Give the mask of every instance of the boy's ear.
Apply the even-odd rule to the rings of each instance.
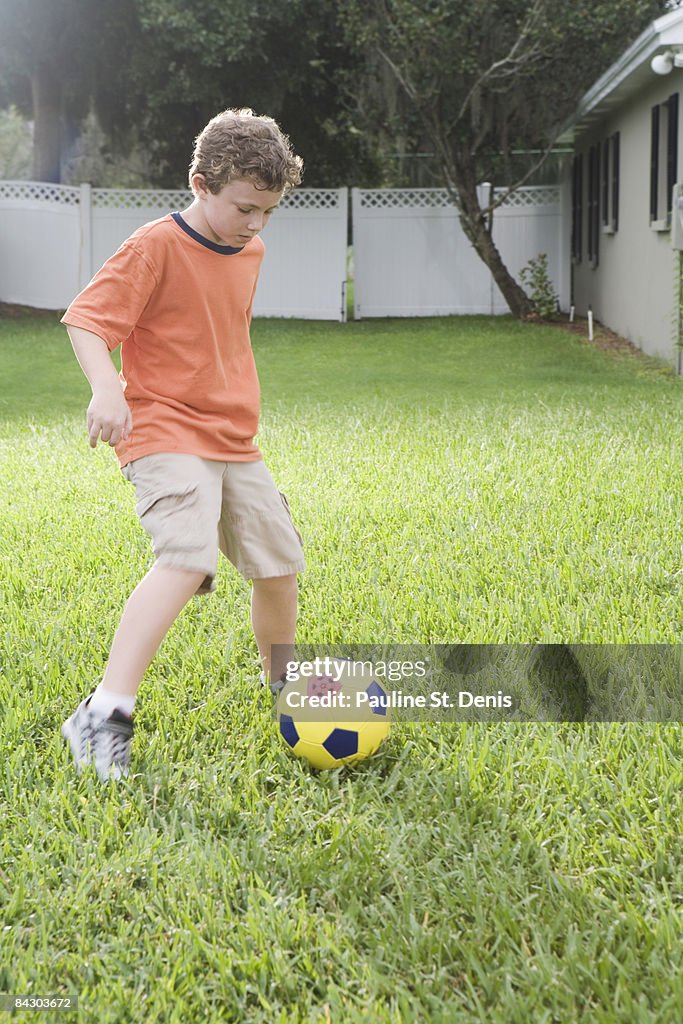
[[[191,179],[191,185],[193,193],[197,196],[208,194],[209,190],[206,184],[206,180],[204,175],[200,173],[195,173]]]

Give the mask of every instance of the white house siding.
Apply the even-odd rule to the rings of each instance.
[[[673,364],[676,360],[675,337],[675,253],[672,248],[670,230],[656,232],[650,225],[650,150],[651,108],[678,90],[683,111],[683,70],[675,70],[665,78],[652,75],[652,82],[626,104],[575,139],[575,153],[584,155],[583,241],[581,262],[573,264],[573,296],[578,315],[585,315],[590,305],[596,318],[610,328],[632,341],[646,353],[665,358]],[[587,258],[587,188],[588,152],[592,144],[601,143],[618,130],[620,137],[619,227],[616,233],[607,235],[601,225],[598,266],[592,269]],[[679,113],[678,180],[683,180],[683,139]]]

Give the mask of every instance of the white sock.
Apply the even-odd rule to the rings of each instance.
[[[104,718],[109,718],[114,709],[117,708],[126,715],[132,716],[137,697],[116,693],[103,688],[103,684],[100,683],[92,696],[88,705],[88,709],[95,714]]]
[[[261,685],[265,686],[269,685],[271,681],[268,678],[265,672],[261,671],[260,677]],[[282,675],[274,682],[284,682],[285,672],[283,671]]]

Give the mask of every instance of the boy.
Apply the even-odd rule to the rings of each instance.
[[[259,413],[259,387],[249,336],[253,299],[264,246],[258,236],[285,192],[301,182],[302,163],[273,119],[245,110],[226,110],[212,119],[197,137],[188,179],[195,199],[182,213],[171,213],[138,229],[104,265],[63,315],[74,351],[93,391],[86,418],[91,447],[100,439],[114,447],[124,475],[135,487],[139,520],[152,538],[156,562],[127,601],[101,682],[61,727],[78,767],[93,762],[101,780],[128,774],[136,693],[145,672],[166,633],[192,595],[212,591],[219,547],[245,578],[252,581],[251,619],[263,668],[262,680],[276,692],[287,658],[271,665],[271,644],[293,646],[297,611],[297,573],[305,568],[302,547],[284,497],[277,490],[254,441]],[[121,344],[122,370],[119,378],[108,354]]]

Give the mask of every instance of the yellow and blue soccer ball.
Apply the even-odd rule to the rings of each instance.
[[[279,694],[276,713],[280,735],[291,752],[307,761],[316,769],[325,770],[356,763],[369,757],[376,752],[389,733],[390,697],[382,680],[378,679],[369,663],[344,660],[337,663],[333,676],[301,674],[298,679],[287,683]]]

